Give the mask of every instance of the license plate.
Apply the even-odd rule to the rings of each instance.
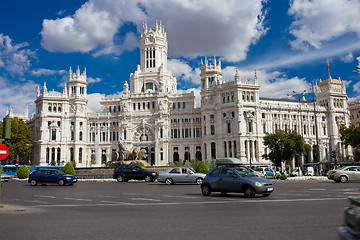
[[[267,188],[267,191],[273,191],[273,188]]]

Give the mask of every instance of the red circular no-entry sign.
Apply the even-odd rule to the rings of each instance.
[[[15,165],[17,168],[19,166],[19,162],[16,162]]]
[[[0,144],[0,161],[3,160],[4,160],[8,157],[9,153],[9,150],[7,146],[6,145]]]

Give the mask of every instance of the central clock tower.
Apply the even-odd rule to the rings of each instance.
[[[148,28],[146,20],[143,24],[143,31],[141,35],[140,44],[140,66],[142,72],[152,72],[157,71],[160,66],[165,69],[167,69],[167,54],[168,46],[166,33],[164,27],[162,23],[156,20],[155,27],[153,28]]]

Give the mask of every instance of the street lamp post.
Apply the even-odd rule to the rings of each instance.
[[[298,163],[299,171],[299,175],[301,175],[301,171],[300,169],[303,162],[304,156],[304,146],[303,129],[303,121],[301,111],[301,101],[305,94],[307,94],[305,89],[301,93],[297,93],[294,91],[293,90],[293,94],[288,94],[288,96],[291,96],[297,98],[299,102],[299,110],[300,122],[301,126],[300,127],[302,139],[302,152]]]
[[[318,130],[316,110],[316,102],[314,90],[314,84],[315,83],[311,82],[312,88],[313,101],[314,109],[315,126],[316,142],[316,162],[318,163],[320,162],[319,147]]]

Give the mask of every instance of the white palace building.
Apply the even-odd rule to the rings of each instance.
[[[178,93],[176,80],[167,67],[168,46],[166,33],[162,24],[157,22],[154,28],[149,28],[144,22],[140,42],[140,64],[123,87],[122,97],[106,97],[101,99],[101,113],[88,113],[87,108],[87,78],[86,71],[80,72],[79,67],[74,73],[70,67],[69,78],[62,92],[48,91],[45,84],[37,93],[35,115],[27,122],[33,133],[33,147],[31,162],[37,165],[48,165],[53,161],[60,165],[73,159],[78,167],[105,166],[107,162],[118,159],[119,144],[129,151],[135,149],[146,149],[148,164],[162,166],[178,161],[197,159],[202,161],[225,157],[237,157],[247,164],[258,165],[271,163],[261,157],[267,150],[262,143],[266,132],[272,133],[277,129],[292,129],[302,134],[307,143],[316,149],[316,130],[318,130],[319,158],[321,162],[331,161],[331,152],[335,152],[344,159],[351,158],[351,151],[342,147],[339,135],[339,129],[342,124],[349,125],[348,97],[344,83],[341,79],[329,79],[322,81],[315,87],[316,97],[316,112],[313,101],[299,101],[295,100],[260,98],[259,93],[259,85],[255,71],[254,81],[242,80],[237,71],[232,82],[224,82],[220,60],[201,61],[201,107],[197,107],[194,93]],[[305,153],[304,163],[316,163],[316,150]]]

